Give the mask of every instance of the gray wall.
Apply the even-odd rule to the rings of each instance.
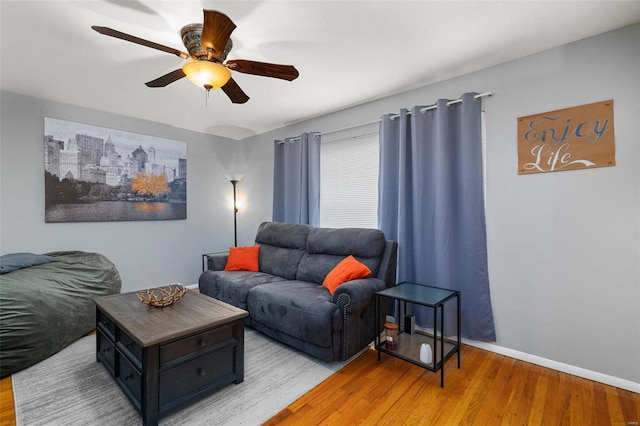
[[[272,200],[273,140],[311,130],[325,131],[374,120],[384,113],[397,112],[399,108],[432,103],[439,97],[455,98],[467,91],[492,91],[496,95],[482,102],[487,113],[487,206],[489,269],[498,345],[503,348],[629,381],[637,387],[640,381],[640,177],[638,139],[640,110],[640,24],[504,64],[236,142],[165,126],[2,92],[0,246],[1,252],[77,249],[103,252],[117,264],[125,282],[125,291],[171,282],[195,283],[200,269],[200,253],[226,249],[232,242],[232,211],[227,203],[231,187],[222,174],[230,170],[246,173],[238,189],[248,202],[238,216],[239,244],[251,244],[259,222],[271,219]],[[46,116],[186,141],[188,145],[188,217],[186,221],[44,224],[42,125]],[[517,174],[516,117],[609,99],[615,100],[616,167],[523,176]]]
[[[498,346],[640,384],[640,169],[639,126],[640,102],[640,25],[635,25],[447,81],[380,100],[251,138],[256,158],[261,158],[255,172],[269,177],[272,172],[266,157],[272,156],[273,140],[311,130],[326,131],[373,120],[388,112],[397,112],[399,108],[433,103],[440,97],[455,99],[467,91],[492,91],[495,95],[482,101],[487,114],[487,213],[489,272]],[[517,117],[599,101],[614,99],[616,167],[519,176],[517,172]],[[264,180],[251,185],[249,197],[268,208],[273,182]],[[257,220],[247,228],[256,228]]]
[[[39,253],[62,250],[81,250],[98,252],[105,255],[117,266],[123,281],[123,292],[178,282],[188,285],[196,283],[201,268],[201,253],[226,250],[233,242],[233,212],[228,200],[232,197],[232,186],[223,175],[239,161],[234,150],[234,141],[180,129],[171,126],[114,115],[5,92],[1,92],[1,98],[0,249],[1,253],[26,251]],[[43,117],[50,117],[183,141],[187,143],[187,219],[174,221],[96,222],[90,223],[44,223],[44,178]]]

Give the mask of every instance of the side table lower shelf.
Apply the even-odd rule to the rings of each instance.
[[[433,335],[417,330],[414,334],[402,333],[397,336],[397,348],[393,349],[387,348],[385,342],[381,340],[382,343],[375,346],[375,349],[380,352],[389,354],[397,357],[434,372],[443,367],[440,338],[436,338],[436,348],[433,347]],[[445,362],[450,358],[457,353],[457,341],[445,337],[444,342],[444,360]],[[420,348],[423,343],[429,344],[432,347],[433,359],[432,363],[427,364],[420,361]]]

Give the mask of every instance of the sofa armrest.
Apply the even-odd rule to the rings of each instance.
[[[375,292],[383,290],[386,288],[384,281],[376,278],[366,278],[353,280],[340,285],[336,289],[333,296],[333,302],[337,304],[341,308],[345,307],[347,312],[358,312],[372,303]]]
[[[337,287],[332,299],[342,314],[341,359],[346,360],[368,345],[375,338],[375,329],[374,306],[375,292],[380,291],[386,288],[384,281],[377,278],[369,278],[350,281]]]
[[[227,252],[220,252],[214,253],[206,254],[207,262],[207,269],[209,270],[220,271],[224,270],[226,265],[229,253]]]

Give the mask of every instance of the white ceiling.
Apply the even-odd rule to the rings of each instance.
[[[1,1],[1,88],[8,91],[153,121],[233,139],[240,139],[376,99],[498,64],[640,21],[640,1],[215,1],[101,0],[69,1]],[[205,106],[205,91],[182,79],[164,88],[147,88],[144,83],[180,67],[183,61],[176,56],[99,34],[90,29],[92,25],[105,26],[185,51],[178,31],[187,23],[202,22],[202,8],[221,10],[238,25],[232,36],[234,47],[227,59],[245,59],[295,65],[301,76],[292,82],[237,73],[233,77],[251,99],[245,104],[232,104],[221,90],[212,91]]]

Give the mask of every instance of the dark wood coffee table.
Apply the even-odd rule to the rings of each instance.
[[[97,309],[97,360],[103,364],[132,403],[142,416],[144,425],[156,425],[159,418],[200,398],[232,382],[241,383],[244,378],[244,322],[247,312],[194,291],[188,291],[181,300],[168,307],[160,308],[147,306],[138,300],[135,292],[94,298]]]

